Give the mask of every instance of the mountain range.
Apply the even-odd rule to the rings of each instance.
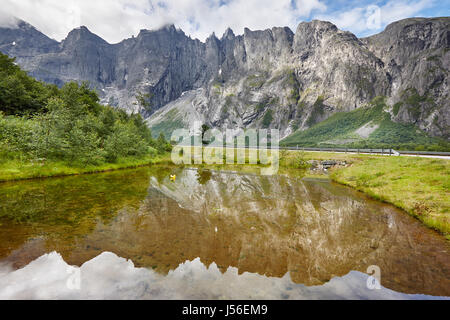
[[[156,136],[162,132],[169,136],[174,129],[182,127],[193,128],[194,120],[219,129],[260,128],[277,128],[287,144],[314,145],[348,145],[370,140],[379,143],[422,141],[428,143],[450,140],[449,72],[450,68],[450,17],[436,18],[411,18],[392,23],[381,33],[361,39],[349,32],[340,30],[330,22],[316,20],[300,23],[295,32],[285,26],[259,31],[244,30],[243,35],[237,35],[229,28],[219,39],[214,33],[203,42],[190,37],[171,24],[158,30],[141,30],[138,35],[115,44],[110,44],[84,27],[73,29],[62,42],[51,39],[26,22],[20,20],[15,28],[0,28],[0,51],[16,58],[16,62],[32,76],[43,81],[60,85],[69,81],[88,81],[98,92],[102,102],[134,112],[141,112]],[[140,96],[146,97],[145,103],[135,97]]]

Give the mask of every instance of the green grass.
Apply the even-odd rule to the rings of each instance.
[[[163,133],[166,138],[169,139],[174,131],[178,129],[184,128],[185,126],[180,118],[179,112],[177,109],[173,109],[164,114],[164,119],[160,122],[156,124],[151,127],[152,136],[155,138],[159,137],[160,133]]]
[[[324,98],[323,96],[319,96],[313,106],[312,112],[311,113],[306,123],[307,123],[308,126],[311,126],[318,122],[319,117],[323,115],[324,111],[324,106],[323,104]]]
[[[97,165],[90,165],[84,166],[80,164],[72,164],[62,161],[49,161],[44,163],[16,160],[7,160],[0,163],[0,182],[18,180],[41,178],[63,176],[85,174],[103,172],[128,168],[132,168],[154,164],[164,163],[170,161],[170,154],[158,156],[151,156],[136,158],[131,157],[120,159],[114,163],[105,163]]]
[[[174,131],[178,129],[184,128],[185,126],[182,121],[178,120],[165,120],[151,127],[152,137],[156,138],[161,134],[159,133],[163,133],[166,138],[169,139]]]
[[[262,121],[263,128],[268,128],[272,122],[273,120],[273,112],[270,108],[265,114]]]
[[[406,157],[382,157],[378,156],[356,160],[350,167],[333,171],[330,177],[336,182],[350,186],[367,194],[375,199],[389,203],[404,210],[421,221],[427,226],[441,232],[450,240],[450,160]]]
[[[393,107],[393,112],[395,116],[397,116],[400,108],[403,104],[402,102],[400,102],[396,103]]]
[[[316,146],[321,142],[327,141],[339,137],[343,137],[359,128],[365,124],[375,119],[380,118],[382,107],[378,106],[374,107],[362,108],[349,112],[340,112],[335,114],[326,120],[304,131],[297,131],[282,141],[282,144],[287,145],[294,145],[298,144],[302,146]],[[315,105],[320,105],[320,102],[319,98]]]

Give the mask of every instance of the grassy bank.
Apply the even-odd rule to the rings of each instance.
[[[450,160],[406,157],[381,157],[368,157],[364,159],[356,159],[351,167],[335,170],[331,174],[331,179],[339,183],[347,185],[361,191],[378,200],[390,203],[404,210],[421,221],[427,226],[441,232],[450,240]]]
[[[102,172],[144,166],[149,165],[166,163],[170,161],[170,154],[166,154],[164,155],[140,157],[139,158],[135,157],[119,158],[115,163],[105,163],[97,165],[89,165],[85,166],[80,164],[69,164],[68,162],[60,161],[50,161],[43,163],[29,161],[11,160],[5,161],[0,163],[0,182],[9,181],[29,179],[75,175]]]

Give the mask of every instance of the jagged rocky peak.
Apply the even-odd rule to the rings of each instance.
[[[221,39],[222,40],[233,40],[235,37],[235,35],[233,31],[229,26],[225,31]]]
[[[273,37],[273,38],[278,44],[279,48],[281,48],[280,53],[281,54],[283,52],[291,54],[295,34],[294,33],[290,28],[286,27],[275,27],[271,30]]]
[[[407,42],[412,39],[421,40],[422,41],[433,38],[428,44],[428,47],[432,47],[449,46],[450,42],[450,32],[448,29],[450,26],[450,17],[443,17],[439,18],[410,18],[391,23],[386,27],[385,31],[379,34],[388,34],[400,40]]]
[[[213,33],[209,35],[205,41],[206,44],[208,44],[208,42],[219,42],[219,40],[216,36],[214,31]]]
[[[154,30],[150,30],[150,32],[154,31],[155,32],[167,32],[171,34],[180,34],[185,35],[184,31],[179,28],[175,28],[177,27],[172,23],[171,23],[163,26],[158,29]]]
[[[160,29],[165,29],[170,32],[177,32],[177,29],[174,24],[168,24],[166,25],[162,28]]]
[[[69,47],[75,45],[77,45],[80,41],[85,42],[89,42],[93,44],[103,45],[108,44],[105,40],[91,32],[86,26],[81,26],[77,28],[76,28],[69,32],[69,33],[66,38],[62,41],[63,47]]]
[[[284,65],[291,65],[295,62],[292,55],[292,48],[294,33],[287,27],[285,28],[275,28],[263,30],[259,30],[251,31],[247,28],[244,33],[245,57],[247,68],[263,71],[264,70],[274,70],[279,68]]]
[[[298,33],[303,34],[307,33],[311,35],[317,36],[321,36],[323,34],[327,32],[336,32],[339,30],[336,25],[332,23],[327,21],[317,20],[313,20],[309,22],[301,22],[298,26],[296,31],[296,35]]]
[[[20,19],[17,19],[16,17],[16,21],[17,27],[23,30],[32,30],[32,29],[36,30],[36,28],[30,24]]]
[[[271,29],[259,30],[251,30],[248,28],[244,28],[244,38],[245,40],[250,39],[263,40],[261,39],[269,40],[273,41],[273,36],[272,31]]]
[[[289,27],[274,27],[273,26],[272,31],[274,38],[282,37],[286,37],[290,39],[293,39],[294,33]]]
[[[388,54],[393,51],[407,50],[409,54],[414,54],[420,51],[435,48],[446,48],[450,47],[450,17],[443,17],[441,18],[411,18],[402,20],[389,24],[384,31],[378,34],[362,39],[363,42],[371,46],[371,49],[382,55]]]
[[[176,30],[173,24],[166,24],[168,25],[163,25],[162,27],[155,29],[141,29],[137,37],[139,37],[138,38],[143,36],[146,35],[159,32],[165,32],[173,30]]]
[[[315,46],[319,45],[324,38],[328,38],[338,33],[339,29],[335,25],[330,22],[318,20],[314,20],[310,22],[303,22],[298,25],[295,35],[294,42],[294,49],[310,49]]]
[[[176,41],[180,39],[190,39],[186,35],[182,29],[176,28],[174,24],[166,24],[159,28],[150,30],[148,29],[141,29],[139,33],[135,39],[139,41],[143,41],[145,39],[151,38],[155,39],[156,38],[162,40],[163,38],[165,42],[170,41]]]

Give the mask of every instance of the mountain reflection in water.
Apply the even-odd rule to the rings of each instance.
[[[307,299],[450,299],[442,297],[402,294],[382,287],[378,290],[369,290],[366,286],[368,275],[353,270],[343,277],[337,277],[320,286],[308,286],[294,283],[288,273],[281,278],[269,277],[247,272],[239,274],[236,268],[230,267],[224,272],[220,271],[214,262],[207,268],[198,258],[192,261],[187,261],[165,275],[145,268],[135,268],[131,261],[118,257],[112,253],[105,252],[84,264],[79,268],[68,266],[57,253],[47,254],[32,262],[24,268],[13,272],[6,272],[0,268],[0,299],[135,299],[237,299],[241,300],[262,299],[292,300]],[[74,274],[79,274],[79,281],[73,278]]]
[[[238,286],[243,298],[326,298],[389,297],[394,298],[409,297],[394,292],[440,296],[450,296],[450,245],[443,237],[426,228],[405,213],[388,205],[373,201],[353,190],[321,180],[298,179],[285,176],[264,176],[213,171],[153,167],[96,175],[0,184],[0,263],[14,269],[21,268],[47,253],[55,251],[61,254],[61,263],[79,266],[97,261],[102,252],[112,252],[118,256],[132,260],[135,266],[159,279],[170,276],[169,270],[175,270],[179,274],[188,260],[188,265],[202,263],[207,266],[217,266],[214,281],[220,287],[232,286],[226,280],[230,272],[257,283],[248,287],[247,291]],[[365,286],[367,268],[372,265],[380,266],[382,290],[368,290]],[[220,292],[210,292],[194,276],[192,297],[209,298],[233,295],[225,288]],[[14,272],[0,271],[0,284],[14,277]],[[292,294],[286,292],[293,285],[302,292]],[[168,176],[174,172],[178,179],[172,183]],[[285,289],[277,291],[271,287],[285,285]],[[151,298],[151,294],[144,290],[142,295]]]

